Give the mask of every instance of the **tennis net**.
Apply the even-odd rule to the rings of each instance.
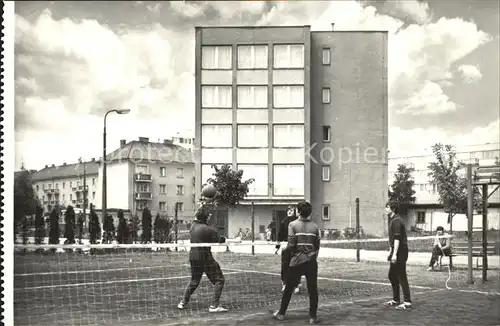
[[[14,265],[14,308],[16,325],[77,325],[118,324],[122,321],[132,321],[202,315],[207,312],[213,296],[213,286],[204,275],[186,310],[179,310],[177,306],[191,277],[188,253],[191,247],[211,246],[214,258],[219,262],[225,278],[225,284],[220,304],[232,311],[243,311],[274,308],[279,305],[281,298],[281,258],[274,242],[245,242],[214,245],[185,243],[169,244],[101,245],[16,245]],[[388,264],[387,259],[388,239],[349,240],[322,241],[319,259],[319,286],[320,300],[345,301],[390,298],[391,287],[387,278]],[[455,257],[454,265],[458,268],[451,273],[445,268],[440,272],[427,272],[433,244],[436,237],[420,237],[408,239],[409,254],[408,269],[410,284],[415,291],[424,291],[445,287],[445,281],[451,288],[460,288],[466,285],[467,270],[459,268],[468,262],[466,257]],[[306,305],[308,300],[306,283],[303,279],[300,293],[292,297],[292,305]],[[361,262],[356,262],[358,249]]]

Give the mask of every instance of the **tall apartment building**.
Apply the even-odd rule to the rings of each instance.
[[[286,216],[286,206],[305,199],[313,204],[313,219],[323,228],[346,228],[354,219],[354,200],[359,196],[361,225],[369,233],[382,234],[387,227],[383,211],[387,195],[387,32],[336,31],[311,32],[309,26],[291,26],[287,27],[199,27],[195,28],[196,40],[195,71],[196,85],[196,125],[195,136],[196,192],[199,197],[202,186],[212,174],[211,165],[231,164],[234,169],[244,169],[243,179],[254,178],[248,196],[238,209],[232,209],[227,212],[230,217],[219,214],[215,222],[221,231],[232,237],[240,228],[250,228],[250,203],[254,202],[256,231],[262,233],[273,217],[279,220]]]
[[[94,204],[96,199],[96,189],[98,182],[98,171],[99,163],[94,159],[90,160],[92,161],[79,163],[58,165],[47,165],[42,169],[31,174],[31,178],[35,193],[43,207],[45,212],[49,212],[57,205],[66,207],[70,205],[76,208],[83,208],[85,203],[88,210],[90,204]],[[84,193],[84,177],[86,182],[87,191]],[[85,193],[87,197],[87,201],[83,201]]]
[[[185,148],[189,150],[193,150],[194,148],[194,138],[192,138],[176,136],[171,138],[171,140],[174,145],[177,145]]]
[[[393,184],[395,174],[399,165],[403,164],[414,169],[413,177],[415,184],[414,186],[416,201],[410,210],[408,216],[408,227],[415,226],[429,231],[434,229],[439,225],[449,229],[450,226],[447,217],[439,203],[439,196],[435,185],[431,184],[430,180],[428,176],[429,171],[428,167],[431,162],[435,161],[435,157],[430,149],[413,156],[397,157],[391,157],[389,160],[389,185]],[[489,165],[498,164],[500,157],[500,143],[488,143],[457,147],[456,149],[457,158],[464,163],[477,163],[481,165]],[[489,197],[489,203],[488,218],[490,227],[498,229],[500,225],[500,191],[498,190]],[[467,227],[465,216],[461,216],[454,220],[453,230],[465,230]],[[490,195],[496,188],[496,186],[490,186],[489,191]],[[473,222],[481,223],[479,218]]]
[[[153,215],[157,213],[173,217],[177,202],[179,221],[192,220],[194,205],[194,164],[192,158],[193,153],[182,147],[173,144],[171,140],[166,140],[162,143],[156,142],[150,142],[148,138],[140,137],[138,141],[130,141],[120,140],[120,148],[107,155],[107,210],[112,215],[116,215],[117,210],[121,209],[130,214],[137,214],[140,218],[142,210],[146,207],[150,209]],[[99,181],[97,188],[96,203],[96,209],[100,212],[102,208],[102,167],[98,167]]]

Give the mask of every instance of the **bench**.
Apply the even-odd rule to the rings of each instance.
[[[469,252],[468,242],[462,241],[460,242],[453,242],[452,247],[452,252],[449,257],[450,265],[451,267],[452,257],[457,256],[468,256]],[[479,259],[483,257],[483,245],[482,240],[473,240],[472,243],[473,247],[472,248],[472,256],[476,258],[476,269],[480,267],[479,263]],[[487,243],[487,249],[486,253],[488,256],[495,255],[495,243]],[[443,256],[440,256],[440,266],[442,261]]]

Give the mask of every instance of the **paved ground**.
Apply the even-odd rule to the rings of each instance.
[[[232,312],[222,315],[210,315],[206,312],[212,295],[212,287],[205,277],[192,299],[189,310],[181,312],[175,309],[189,277],[186,252],[118,252],[114,250],[98,255],[61,253],[57,254],[15,254],[15,325],[101,325],[106,324],[123,326],[174,325],[196,324],[201,325],[272,325],[276,324],[301,325],[306,321],[307,292],[292,298],[297,310],[290,311],[288,323],[273,322],[268,311],[277,307],[280,299],[279,255],[274,255],[274,246],[257,246],[256,255],[246,253],[251,246],[231,246],[231,252],[225,252],[225,247],[218,247],[215,254],[221,265],[226,276],[226,284],[221,303],[230,308]],[[451,272],[425,272],[425,265],[416,260],[408,269],[415,307],[414,311],[400,312],[379,305],[390,296],[390,286],[387,281],[387,263],[375,260],[368,261],[362,252],[362,261],[358,263],[343,251],[324,248],[321,253],[319,279],[321,309],[320,314],[326,324],[344,325],[457,324],[499,325],[498,308],[500,296],[489,292],[500,292],[500,282],[498,270],[489,271],[489,282],[482,284],[480,280],[481,271],[474,271],[475,284],[467,285],[467,271],[459,267]],[[445,282],[452,290],[445,289]],[[385,253],[373,254],[378,257]]]

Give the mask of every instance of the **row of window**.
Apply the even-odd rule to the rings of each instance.
[[[42,184],[42,190],[48,189],[52,189],[52,183],[47,183],[49,184]],[[95,178],[92,178],[91,181],[92,186],[95,186],[96,180]],[[83,181],[77,181],[76,183],[76,187],[77,186],[83,185]],[[54,183],[54,189],[59,189],[59,183]],[[35,188],[37,192],[41,189],[40,188],[39,185],[35,185]],[[73,186],[73,182],[70,181],[69,184],[69,188],[72,188]],[[65,189],[66,183],[64,182],[62,182],[62,189]]]
[[[136,206],[136,210],[140,211],[146,209],[144,208],[149,208],[148,202],[137,202]],[[158,208],[160,212],[166,212],[168,208],[166,202],[160,201],[162,202],[159,202]],[[184,204],[181,202],[177,202],[177,207],[180,212],[184,211]],[[172,210],[176,209],[175,208],[175,205],[173,205]]]
[[[151,192],[151,185],[148,183],[140,183],[142,184],[137,184],[136,188],[136,192]],[[165,184],[160,184],[159,187],[159,195],[163,195],[167,194],[167,185]],[[184,186],[182,185],[177,185],[176,188],[176,195],[184,195]]]
[[[73,201],[73,194],[69,194],[69,200],[72,201]],[[96,199],[95,198],[95,192],[92,192],[91,197],[92,195],[92,200]],[[77,196],[76,200],[84,199],[83,198],[83,196]],[[44,194],[42,197],[42,201],[45,202],[46,200],[46,198]],[[63,194],[62,196],[62,200],[64,203],[66,196],[65,198],[65,194]],[[56,201],[59,200],[57,195],[55,199]],[[87,192],[87,197],[89,196]],[[49,200],[54,200],[52,199],[51,199]],[[48,196],[47,199],[49,198]]]
[[[305,99],[304,96],[304,86],[298,85],[282,85],[278,86],[273,86],[273,108],[304,108]],[[232,86],[228,85],[202,85],[202,108],[232,108]],[[246,86],[237,86],[237,102],[238,108],[268,108],[268,86],[263,85],[259,86]]]
[[[237,107],[243,109],[249,108],[256,109],[266,109],[269,107],[268,102],[268,86],[246,86],[237,86]],[[304,108],[304,86],[296,85],[281,85],[279,86],[273,86],[273,108]],[[232,108],[232,86],[226,85],[207,85],[202,86],[202,108]],[[322,89],[322,103],[327,104],[331,102],[331,89],[326,87]]]
[[[165,202],[159,202],[159,211],[167,211],[167,203]],[[182,202],[177,202],[177,205],[178,211],[182,211],[184,210],[184,206]]]
[[[237,126],[237,147],[242,148],[265,148],[269,147],[268,137],[269,133],[267,124],[263,124],[245,125],[241,124]],[[300,124],[294,125],[288,125],[281,124],[277,125],[273,125],[273,148],[300,148],[304,147],[304,125]],[[232,141],[232,125],[202,125],[202,129],[201,146],[205,148],[230,148],[233,146]],[[322,138],[323,142],[331,142],[331,130],[330,126],[322,126]]]
[[[136,165],[135,169],[135,173],[139,173],[149,174],[149,167],[146,165]],[[176,177],[179,178],[183,178],[184,176],[184,169],[182,168],[177,168],[176,171]],[[167,167],[159,167],[160,177],[166,177],[167,175]]]
[[[300,44],[291,44],[287,45],[273,45],[272,67],[276,69],[304,68],[304,45]],[[237,45],[237,69],[268,69],[268,60],[269,53],[267,45]],[[202,69],[207,69],[228,70],[232,69],[232,46],[202,46]]]
[[[272,192],[274,196],[304,196],[304,164],[286,165],[273,165],[273,179],[270,183],[268,176],[268,164],[239,164],[236,168],[243,170],[243,179],[246,180],[253,178],[255,180],[249,187],[249,191],[248,195],[253,196],[269,196],[269,188],[273,187]],[[205,183],[208,178],[212,177],[213,171],[210,164],[202,164],[201,173],[203,183]]]

